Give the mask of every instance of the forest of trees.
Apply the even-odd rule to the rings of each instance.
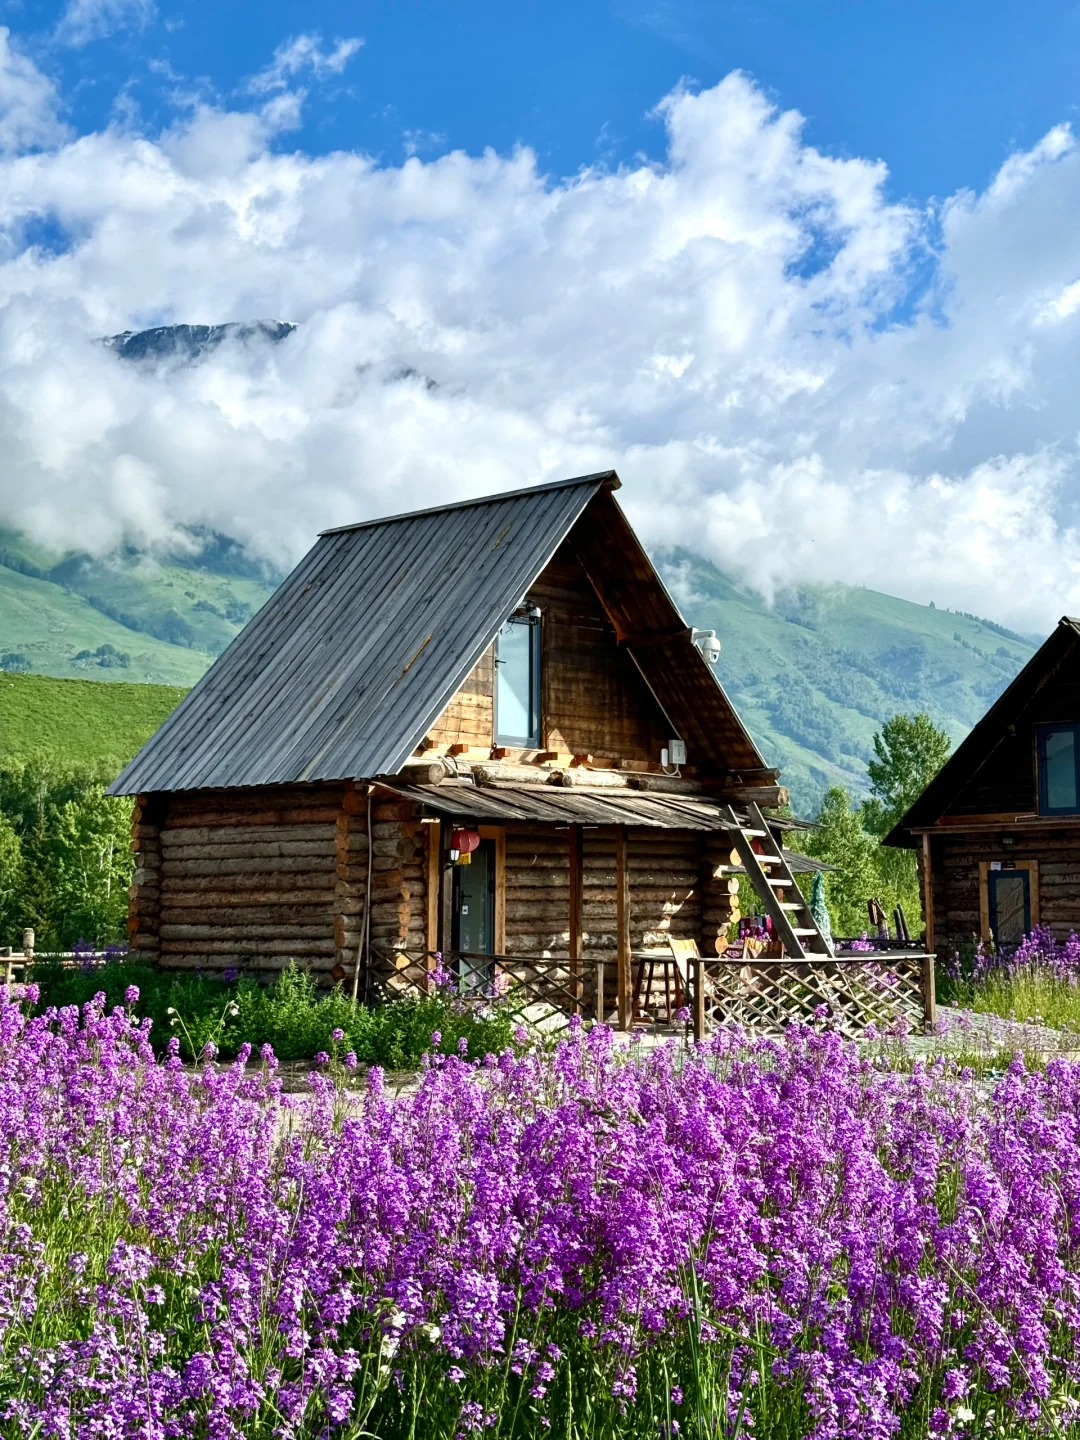
[[[0,765],[0,944],[21,949],[23,928],[33,927],[38,950],[69,950],[81,940],[100,948],[124,941],[132,863],[130,843],[131,800],[106,797],[104,788],[120,766],[110,765],[95,769],[66,767],[49,757]]]
[[[912,715],[898,715],[886,721],[873,739],[873,757],[868,761],[871,797],[856,807],[844,787],[830,788],[816,817],[817,827],[788,842],[835,868],[824,877],[833,933],[848,937],[860,935],[868,926],[867,899],[878,898],[890,918],[897,904],[903,907],[913,939],[923,927],[915,851],[884,846],[882,841],[946,761],[950,752],[950,738],[923,712]]]

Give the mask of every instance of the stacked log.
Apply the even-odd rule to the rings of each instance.
[[[157,958],[160,945],[159,935],[161,891],[161,804],[152,796],[139,795],[136,800],[133,812],[131,846],[134,853],[134,867],[129,901],[128,932],[129,951],[149,959]]]
[[[406,763],[394,779],[396,783],[411,785],[431,785],[438,784],[453,773],[448,765],[441,758],[432,760],[417,760]]]
[[[721,831],[708,835],[702,848],[702,923],[701,950],[704,955],[718,954],[725,948],[730,926],[741,918],[738,876],[732,873],[733,867],[742,867],[738,853],[732,849],[732,838],[728,832]]]
[[[157,932],[161,962],[166,966],[220,970],[231,967],[258,972],[279,971],[291,961],[329,974],[336,962],[335,943],[336,865],[343,787],[278,787],[249,791],[196,793],[172,796],[160,830],[160,917]]]
[[[542,785],[552,783],[559,783],[557,777],[568,772],[527,764],[518,764],[500,761],[472,766],[473,779],[478,786],[495,787],[502,785],[518,786],[523,785]]]
[[[702,784],[698,781],[684,777],[649,773],[638,773],[627,776],[630,788],[650,793],[685,795],[698,795],[702,793]]]

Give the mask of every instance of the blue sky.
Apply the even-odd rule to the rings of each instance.
[[[408,147],[426,155],[443,148],[508,150],[521,141],[535,148],[543,168],[561,176],[586,165],[664,154],[664,132],[648,114],[683,76],[707,88],[733,69],[745,69],[782,104],[806,116],[808,141],[831,152],[887,159],[893,195],[924,200],[968,186],[981,188],[1011,150],[1028,147],[1053,124],[1074,119],[1080,99],[1080,5],[1042,0],[848,0],[754,0],[733,4],[704,0],[619,0],[615,2],[395,0],[384,4],[267,0],[160,0],[82,0],[85,13],[96,15],[76,44],[52,43],[64,4],[17,0],[0,11],[49,74],[60,76],[72,119],[81,130],[95,130],[108,119],[121,92],[138,102],[148,123],[167,121],[176,90],[231,97],[290,35],[320,30],[325,40],[360,36],[365,47],[345,75],[310,99],[303,128],[286,141],[314,153],[338,147],[357,148],[397,161]]]
[[[103,554],[122,542],[175,548],[191,525],[215,527],[285,566],[326,526],[613,466],[623,478],[622,500],[649,545],[687,545],[768,596],[794,581],[858,583],[983,614],[1033,633],[1080,609],[1080,7],[990,3],[585,3],[197,4],[192,0],[20,0],[0,10],[0,522]],[[197,365],[128,366],[98,342],[126,328],[263,318],[295,322],[288,341],[226,343]]]

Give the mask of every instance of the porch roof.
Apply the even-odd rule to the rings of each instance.
[[[731,828],[720,805],[702,796],[554,787],[535,785],[479,787],[469,782],[448,781],[435,785],[387,785],[389,789],[419,804],[440,817],[473,823],[537,822],[558,825],[579,824],[595,826],[624,825],[657,829],[690,830],[708,833]],[[833,868],[813,859],[784,849],[784,856],[793,871],[827,870]],[[747,818],[736,810],[737,818],[745,822]],[[777,828],[790,828],[782,822]]]
[[[466,782],[449,781],[434,785],[399,785],[391,788],[442,816],[478,821],[528,821],[567,824],[648,826],[654,828],[712,831],[728,826],[718,805],[698,796],[647,793],[618,790],[589,790],[536,785],[485,787]]]

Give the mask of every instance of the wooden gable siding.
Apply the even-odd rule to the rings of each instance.
[[[428,738],[436,749],[447,747],[452,744],[461,744],[469,748],[488,749],[493,744],[494,690],[494,676],[495,670],[494,647],[489,647],[473,669],[446,709],[428,733]]]
[[[1062,665],[1034,693],[1012,724],[1007,727],[988,756],[957,794],[944,813],[948,815],[1022,815],[1036,813],[1038,806],[1036,767],[1035,727],[1040,723],[1080,722],[1080,685],[1072,665]]]
[[[524,597],[542,611],[542,715],[544,748],[565,755],[588,753],[597,758],[656,764],[672,730],[628,653],[619,643],[595,590],[571,548],[565,543]],[[429,745],[437,751],[456,745],[486,751],[494,742],[494,649],[488,649],[428,734]]]
[[[616,635],[595,590],[569,546],[564,544],[530,590],[527,600],[541,609],[543,620],[543,718],[546,748],[563,754],[590,753],[597,758],[658,764],[660,751],[670,738],[671,728],[626,650],[618,645]]]

